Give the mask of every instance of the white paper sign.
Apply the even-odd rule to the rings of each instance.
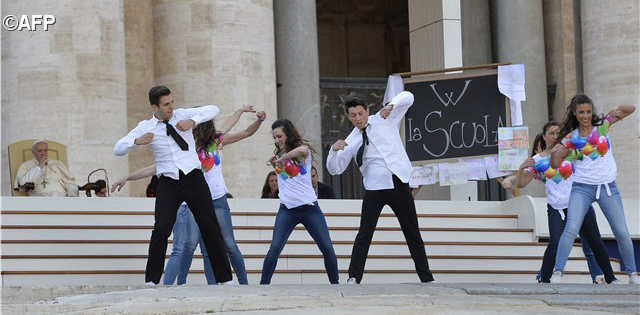
[[[466,163],[462,162],[456,163],[442,163],[438,165],[439,177],[440,186],[447,186],[454,185],[463,184],[467,183],[467,176]]]
[[[485,162],[481,157],[476,159],[460,159],[461,162],[465,162],[466,165],[467,177],[468,180],[487,180],[487,176]]]
[[[413,171],[410,178],[409,183],[410,187],[415,188],[424,185],[429,185],[437,183],[437,164],[426,164],[422,167],[416,166],[413,167]]]
[[[498,168],[498,156],[496,155],[492,155],[494,156],[490,156],[484,157],[484,160],[487,173],[489,178],[494,178],[511,175],[512,173],[513,172],[500,171]]]
[[[521,102],[526,100],[525,83],[525,69],[524,64],[516,64],[514,65],[498,66],[498,85],[499,91],[510,99],[511,119],[513,126],[518,126],[523,124],[522,115]]]

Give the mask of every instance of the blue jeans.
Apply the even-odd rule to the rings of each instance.
[[[289,209],[281,204],[274,224],[272,241],[269,249],[264,261],[260,284],[270,284],[271,279],[275,270],[279,256],[283,249],[290,235],[297,224],[302,223],[312,237],[322,253],[324,258],[324,264],[331,284],[339,284],[339,276],[337,260],[331,240],[326,222],[321,210],[316,200],[312,205],[304,205]]]
[[[175,271],[169,272],[169,267],[178,268],[178,284],[185,284],[186,280],[191,264],[196,245],[200,244],[200,247],[204,262],[204,269],[208,284],[216,284],[205,247],[203,244],[198,227],[187,206],[185,212],[187,220],[186,225],[187,235],[184,242],[182,253],[178,255],[178,263],[171,264],[171,256],[165,274],[165,280],[173,282],[166,274],[174,275]],[[230,211],[226,196],[213,200],[213,206],[223,239],[228,257],[240,284],[248,284],[247,273],[243,256],[238,247],[233,233],[233,229]],[[175,228],[174,228],[174,249],[176,241]],[[177,219],[176,227],[179,221]],[[179,210],[178,216],[181,215]]]
[[[598,202],[615,236],[627,273],[636,272],[636,267],[632,242],[626,223],[622,201],[615,181],[608,184],[612,195],[610,197],[604,187],[601,187],[600,199],[596,199],[596,193],[599,185],[591,185],[573,182],[568,208],[567,224],[559,242],[554,270],[563,271],[573,243],[589,207],[594,201]]]
[[[544,253],[542,266],[538,275],[542,283],[549,283],[554,266],[558,243],[566,224],[566,219],[564,221],[559,212],[547,204],[549,235],[549,243]],[[583,231],[590,233],[598,230],[597,221],[593,207],[589,207],[580,231],[580,235],[582,247],[593,283],[597,275],[604,275],[596,260],[593,252],[588,244],[589,237],[584,235]],[[606,250],[601,253],[608,262],[608,255]],[[605,247],[600,237],[599,246]],[[567,209],[563,210],[566,218]],[[611,269],[610,276],[613,276]],[[604,268],[609,270],[610,268]]]
[[[186,284],[186,280],[192,257],[195,250],[195,246],[199,243],[203,258],[204,268],[206,278],[209,285],[216,284],[215,278],[199,230],[192,213],[186,204],[182,204],[178,210],[175,224],[173,230],[173,242],[172,251],[166,267],[163,282],[164,285],[172,285],[178,277],[177,285],[181,285]],[[190,257],[187,264],[185,257]]]

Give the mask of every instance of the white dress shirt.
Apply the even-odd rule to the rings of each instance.
[[[156,164],[156,172],[157,176],[164,175],[174,179],[179,179],[179,170],[186,174],[197,168],[201,169],[201,163],[197,155],[195,148],[196,147],[192,130],[182,131],[178,130],[175,126],[178,121],[191,119],[197,124],[210,120],[219,114],[220,110],[215,105],[208,105],[195,108],[181,109],[177,109],[173,111],[173,115],[169,122],[180,136],[185,140],[189,147],[188,151],[183,151],[171,136],[167,134],[166,124],[159,120],[154,115],[151,119],[142,121],[131,131],[124,137],[118,141],[114,147],[114,154],[118,156],[126,155],[135,146],[134,141],[148,132],[152,132],[154,136],[150,145],[153,152]]]
[[[363,182],[366,190],[394,189],[392,175],[396,175],[403,183],[408,183],[412,170],[412,166],[401,140],[399,129],[399,125],[408,108],[413,104],[414,98],[410,92],[404,91],[395,96],[389,104],[394,106],[388,118],[383,120],[379,113],[369,116],[368,121],[369,125],[366,127],[369,145],[364,147],[363,164],[359,167],[363,177]],[[343,150],[335,151],[331,148],[326,163],[329,174],[338,175],[345,171],[352,159],[356,157],[357,152],[362,143],[362,131],[355,128],[345,140],[348,144]]]

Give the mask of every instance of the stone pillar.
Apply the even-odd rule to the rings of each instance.
[[[574,2],[573,0],[561,0],[559,1],[544,1],[543,4],[545,36],[545,49],[547,76],[547,80],[549,84],[555,86],[554,96],[549,105],[550,115],[556,122],[561,122],[564,117],[568,103],[573,96],[577,93],[578,89],[576,54],[576,40]]]
[[[127,120],[123,9],[121,0],[108,0],[96,2],[81,2],[69,0],[53,1],[27,0],[23,1],[2,1],[3,15],[53,14],[57,21],[46,32],[41,27],[35,31],[2,31],[2,142],[5,147],[18,140],[45,138],[67,145],[69,168],[80,185],[86,184],[88,173],[98,168],[106,168],[113,180],[114,170],[127,170],[127,160],[113,156],[113,146],[120,136],[126,134],[126,124],[119,123]],[[6,150],[2,150],[2,195],[10,195],[9,169]]]
[[[463,66],[471,66],[492,63],[491,30],[490,8],[488,0],[460,0],[461,12],[461,25]]]
[[[135,128],[139,122],[150,118],[152,113],[149,107],[148,90],[154,85],[154,60],[153,41],[153,13],[151,0],[124,0],[125,48],[127,84],[126,96],[127,100],[127,126],[128,130]],[[128,154],[128,172],[132,172],[154,163],[154,159],[151,151],[150,146],[140,146]],[[127,193],[125,189],[129,190],[129,197],[146,197],[146,187],[151,179],[141,179],[143,180],[130,181],[123,190],[123,194]],[[116,170],[115,180],[127,174],[127,169]]]
[[[270,169],[265,163],[272,154],[274,147],[269,125],[276,119],[276,100],[273,10],[272,1],[228,0],[209,0],[177,1],[162,0],[153,2],[153,39],[155,84],[168,86],[171,90],[177,107],[190,107],[208,104],[218,105],[222,112],[215,122],[218,126],[237,109],[244,104],[253,104],[257,110],[265,110],[268,118],[254,136],[224,148],[223,171],[228,188],[235,197],[259,197],[264,180]],[[244,114],[240,121],[231,132],[241,131],[256,120],[254,114]]]
[[[409,21],[411,60],[411,71],[419,71],[458,67],[463,66],[463,59],[461,11],[461,0],[409,0]],[[463,185],[448,186],[430,185],[422,188],[416,199],[465,200],[477,200],[477,182],[470,182]]]
[[[276,50],[278,118],[286,118],[292,121],[303,138],[310,140],[316,151],[314,157],[314,165],[321,171],[323,163],[321,133],[321,122],[318,43],[316,6],[316,0],[274,0],[275,46]],[[320,180],[322,180],[322,172],[319,172]]]
[[[635,0],[626,0],[607,2],[584,0],[581,4],[582,36],[584,92],[593,100],[598,114],[606,113],[616,105],[629,104],[640,106],[640,39],[639,2]],[[611,142],[618,170],[617,184],[623,198],[636,198],[640,192],[638,163],[639,159],[640,113],[637,108],[635,113],[612,127]]]
[[[492,23],[494,46],[493,50],[497,58],[496,62],[502,62],[521,63],[525,65],[526,99],[522,104],[522,109],[524,125],[529,126],[531,148],[535,135],[541,131],[543,126],[548,120],[548,109],[544,41],[543,13],[541,1],[517,0],[493,0],[492,5]],[[538,197],[544,196],[544,187],[540,185],[530,185],[522,190],[522,194],[526,194]]]

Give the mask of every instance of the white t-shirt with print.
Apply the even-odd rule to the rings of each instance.
[[[587,156],[584,156],[582,160],[576,160],[574,163],[574,173],[572,176],[574,182],[585,184],[594,185],[607,184],[613,182],[617,176],[617,166],[612,151],[612,146],[604,156],[600,156],[594,160]],[[580,132],[576,129],[567,135],[562,141],[563,145],[571,141],[571,138],[574,132]],[[597,130],[597,127],[593,126],[594,130]],[[587,137],[582,137],[583,141]],[[606,139],[609,139],[608,134]]]
[[[564,179],[558,183],[557,183],[550,179],[545,178],[544,174],[537,173],[537,171],[532,167],[528,169],[531,172],[535,172],[539,175],[536,177],[544,179],[547,203],[554,209],[560,211],[564,209],[568,208],[568,204],[572,185],[573,182],[571,177]],[[537,154],[532,158],[537,162],[543,160],[550,160],[550,155],[543,157]],[[550,164],[550,161],[546,162]]]
[[[223,176],[222,169],[222,161],[223,157],[222,152],[222,136],[219,136],[209,148],[211,152],[207,152],[205,156],[202,151],[198,151],[198,156],[201,162],[202,170],[204,173],[204,177],[209,187],[213,200],[217,199],[226,195],[228,192]],[[218,165],[215,165],[215,160],[216,156],[219,160]],[[215,149],[211,148],[215,147]]]
[[[301,166],[306,170],[305,174],[300,173],[293,177],[283,177],[282,175],[285,171],[283,166],[282,174],[277,174],[278,178],[279,200],[289,209],[304,205],[313,204],[317,199],[315,192],[312,185],[311,175],[312,157],[311,151],[308,150],[306,158]]]

